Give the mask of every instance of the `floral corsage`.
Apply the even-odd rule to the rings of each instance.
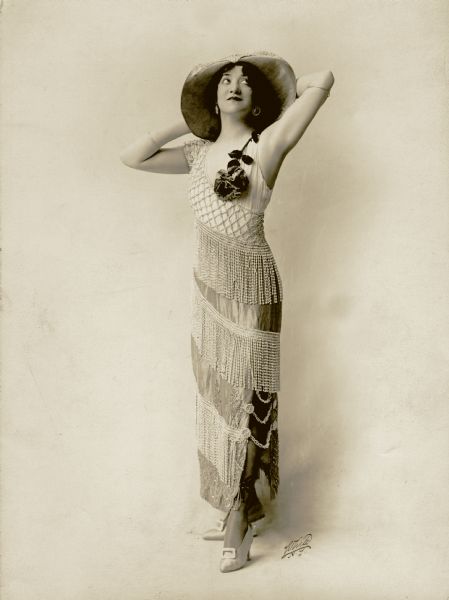
[[[253,163],[253,158],[243,153],[251,139],[257,143],[259,140],[259,135],[254,131],[241,150],[234,150],[229,153],[231,160],[228,162],[226,170],[222,169],[218,171],[214,184],[214,192],[225,201],[231,201],[238,198],[247,190],[249,183],[246,173],[240,163],[240,160],[249,165]]]

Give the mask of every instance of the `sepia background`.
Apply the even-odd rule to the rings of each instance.
[[[2,359],[2,600],[224,600],[230,598],[304,600],[446,600],[449,596],[449,473],[448,146],[449,3],[435,0],[232,0],[213,2],[202,0],[5,0],[2,5],[2,241],[3,332]],[[190,361],[190,292],[194,220],[187,199],[187,177],[151,174],[126,168],[119,160],[120,151],[143,133],[180,119],[180,90],[187,74],[195,64],[258,48],[274,52],[289,60],[297,75],[330,68],[336,79],[331,95],[283,166],[266,217],[266,235],[279,265],[285,291],[281,353],[280,421],[281,487],[260,536],[254,539],[251,563],[232,575],[219,573],[220,542],[203,542],[200,532],[214,525],[219,514],[200,498],[195,439],[194,384]],[[296,556],[282,559],[285,545],[311,532],[311,548]]]

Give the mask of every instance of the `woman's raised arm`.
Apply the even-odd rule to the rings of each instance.
[[[188,173],[189,169],[182,146],[171,148],[163,148],[164,144],[191,132],[186,123],[182,120],[169,127],[145,134],[139,138],[133,143],[124,149],[120,156],[120,160],[127,166],[136,169],[159,173],[178,174]]]
[[[273,186],[282,162],[287,154],[298,142],[324,102],[327,98],[334,83],[334,77],[331,71],[322,71],[301,76],[297,81],[297,98],[293,104],[289,106],[281,118],[273,123],[263,131],[260,137],[259,158],[262,172],[269,187]]]

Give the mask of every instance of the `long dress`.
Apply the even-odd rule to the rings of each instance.
[[[258,475],[273,500],[277,496],[279,481],[279,447],[277,423],[280,382],[280,339],[282,304],[282,283],[273,254],[264,234],[264,212],[269,203],[272,191],[265,182],[258,162],[258,144],[251,141],[244,152],[255,159],[251,166],[243,165],[249,178],[249,189],[238,199],[225,201],[215,193],[206,171],[206,154],[212,143],[195,137],[184,142],[184,151],[189,168],[189,200],[194,216],[195,242],[191,298],[192,308],[191,358],[196,385],[196,434],[200,476],[200,496],[216,509],[226,511],[238,502],[240,482],[245,464],[248,439],[252,440],[261,450]],[[259,436],[254,435],[256,425]]]

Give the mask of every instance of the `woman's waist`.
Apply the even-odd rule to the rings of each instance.
[[[198,236],[204,238],[222,245],[234,247],[243,251],[251,253],[264,254],[268,254],[272,255],[272,251],[268,242],[265,237],[263,221],[254,226],[249,225],[236,227],[214,226],[207,224],[196,218],[195,221],[195,226]]]

